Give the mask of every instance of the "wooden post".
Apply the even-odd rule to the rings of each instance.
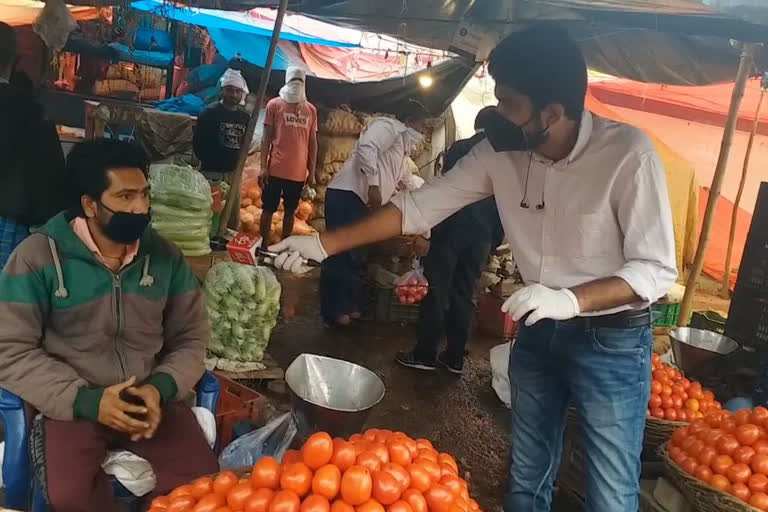
[[[235,204],[241,187],[243,170],[248,154],[266,91],[271,72],[283,21],[287,7],[288,0],[281,0],[276,17],[267,58],[256,97],[256,102],[243,139],[237,163],[234,172],[231,187],[232,187],[221,215],[219,230],[219,235],[223,236],[227,233],[227,229],[233,212],[239,212],[239,206]]]
[[[747,176],[753,145],[757,130],[759,126],[762,107],[766,91],[768,88],[768,73],[766,73],[761,82],[761,91],[755,115],[746,150],[740,183],[734,203],[732,216],[724,270],[724,275],[721,294],[724,298],[730,298],[730,286],[732,255],[739,208],[743,193]]]
[[[692,309],[692,303],[703,266],[709,239],[727,165],[730,150],[737,122],[740,107],[746,85],[753,63],[754,44],[744,44],[742,51],[736,79],[733,90],[730,108],[723,135],[719,157],[711,185],[697,250],[686,284],[686,289],[682,303],[678,322],[678,326],[686,326]]]

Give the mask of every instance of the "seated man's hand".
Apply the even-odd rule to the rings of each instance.
[[[275,258],[274,265],[278,269],[290,271],[295,274],[303,274],[312,269],[303,263],[307,260],[311,260],[321,264],[328,256],[320,240],[319,236],[316,232],[313,236],[292,236],[268,248],[269,252],[281,253]]]
[[[98,422],[115,430],[133,435],[137,433],[143,432],[150,428],[150,422],[137,419],[128,414],[143,415],[149,414],[147,407],[129,403],[121,399],[120,394],[123,390],[130,388],[135,382],[135,377],[131,377],[127,381],[105,388],[99,405],[98,418]]]
[[[125,392],[140,399],[146,405],[146,420],[149,424],[149,428],[142,432],[135,433],[130,437],[134,442],[143,439],[151,439],[157,430],[162,418],[161,397],[160,393],[156,387],[150,384],[146,384],[138,387],[128,387]]]

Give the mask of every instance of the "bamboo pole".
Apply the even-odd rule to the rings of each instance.
[[[732,94],[731,104],[722,139],[720,152],[710,190],[698,245],[693,264],[690,270],[686,285],[686,289],[681,306],[678,326],[686,326],[691,312],[693,299],[696,291],[698,282],[703,266],[717,205],[719,199],[739,112],[740,107],[747,81],[753,64],[754,44],[745,44],[742,49],[737,75]]]
[[[721,295],[726,298],[730,298],[730,286],[732,255],[739,208],[745,186],[751,155],[756,134],[760,121],[760,116],[765,95],[768,85],[768,73],[765,74],[761,83],[761,91],[745,154],[740,183],[734,203],[728,242]]]
[[[235,204],[241,187],[243,170],[264,99],[273,63],[285,13],[287,9],[288,0],[281,0],[279,6],[272,34],[269,50],[257,93],[255,106],[250,118],[241,146],[237,163],[235,167],[231,188],[228,199],[222,212],[219,229],[219,235],[224,236],[227,232],[232,213],[239,210],[238,205]]]

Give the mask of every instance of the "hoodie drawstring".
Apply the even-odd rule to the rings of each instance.
[[[62,268],[55,242],[52,238],[48,238],[49,245],[57,277],[57,289],[54,294],[56,298],[65,299],[68,297],[68,290],[65,288]]]
[[[150,255],[147,255],[143,265],[142,276],[139,284],[143,287],[149,287],[154,284],[154,280],[153,276],[149,273],[150,259]]]

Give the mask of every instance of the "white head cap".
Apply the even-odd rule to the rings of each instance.
[[[294,66],[289,66],[286,70],[286,77],[285,82],[286,84],[296,79],[300,79],[302,82],[306,82],[306,71],[300,67]]]
[[[247,95],[249,91],[245,80],[239,70],[227,69],[224,73],[221,78],[221,86],[232,86],[243,90]]]

